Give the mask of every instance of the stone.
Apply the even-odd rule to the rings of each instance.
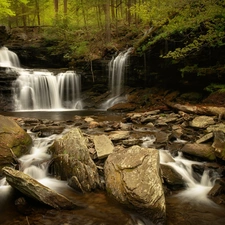
[[[114,131],[109,134],[109,138],[113,141],[118,141],[123,140],[129,138],[130,134],[130,132],[128,131]]]
[[[208,127],[207,128],[207,132],[219,131],[223,131],[225,134],[225,124],[223,123],[217,123],[219,124],[212,125]]]
[[[211,132],[201,137],[200,139],[196,140],[197,145],[198,144],[203,143],[213,138],[214,134],[213,136],[213,132]]]
[[[114,146],[111,140],[105,135],[95,135],[93,138],[93,140],[97,154],[98,158],[100,159],[105,158],[110,154],[113,152],[114,148]]]
[[[109,155],[104,165],[105,173],[106,189],[109,195],[113,196],[115,199],[121,203],[134,208],[139,212],[140,212],[148,218],[155,224],[165,224],[165,217],[166,213],[165,202],[165,198],[160,175],[159,153],[158,150],[151,148],[143,148],[139,146],[133,146],[127,149],[122,149]]]
[[[185,144],[181,150],[184,153],[190,155],[199,159],[199,158],[203,160],[214,161],[216,158],[213,148],[213,147],[207,144],[188,143],[186,144]]]
[[[215,123],[214,119],[213,117],[205,116],[199,116],[195,117],[190,123],[190,126],[198,128],[205,128],[209,126],[210,125],[216,124]]]
[[[55,141],[49,150],[53,156],[53,160],[51,166],[50,164],[50,169],[53,174],[60,177],[63,180],[68,180],[68,184],[75,189],[82,192],[89,192],[93,190],[97,189],[101,187],[100,180],[96,165],[91,158],[88,150],[87,143],[86,139],[79,128],[72,128],[69,132],[65,134],[60,138],[55,140]]]
[[[21,157],[21,156],[29,151],[29,148],[32,143],[32,140],[30,136],[12,119],[8,117],[2,116],[0,114],[0,176],[1,174],[1,169],[5,166],[9,166],[14,163],[18,163],[17,158]]]
[[[177,190],[181,189],[185,187],[185,182],[180,174],[178,173],[172,168],[168,165],[165,165],[161,164],[162,176],[164,180],[164,182],[169,189],[173,190]]]
[[[4,166],[3,171],[6,177],[7,182],[13,187],[18,190],[25,195],[40,202],[52,207],[56,209],[75,209],[77,206],[67,198],[60,194],[43,185],[28,175],[22,172],[9,167],[5,167]]]
[[[219,158],[223,160],[225,160],[225,133],[222,131],[214,131],[214,141],[212,145],[212,146],[214,149],[215,155]]]

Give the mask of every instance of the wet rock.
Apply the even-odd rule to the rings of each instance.
[[[206,142],[213,138],[213,136],[214,136],[212,132],[209,133],[201,137],[200,139],[196,140],[197,145],[198,144]]]
[[[219,131],[223,131],[225,134],[225,124],[223,123],[217,123],[219,124],[212,125],[207,128],[207,132]]]
[[[30,136],[13,120],[8,117],[5,117],[0,115],[0,175],[2,174],[1,169],[5,166],[9,166],[14,163],[17,163],[17,158],[28,152],[30,146],[32,142],[32,140]]]
[[[130,132],[128,131],[114,131],[109,134],[109,138],[113,141],[118,141],[123,140],[129,138],[130,134]]]
[[[181,150],[185,155],[186,156],[188,155],[194,158],[200,159],[204,160],[213,161],[216,159],[213,148],[209,145],[206,144],[188,143],[184,145],[184,146]]]
[[[177,121],[177,120],[179,117],[179,115],[174,113],[170,113],[172,114],[165,114],[159,115],[161,116],[157,119],[156,124],[158,125],[165,124]]]
[[[3,171],[6,177],[7,182],[13,187],[15,188],[25,195],[38,201],[52,207],[56,209],[73,209],[77,207],[75,204],[62,195],[61,195],[47,187],[41,184],[37,181],[32,178],[28,175],[21,172],[17,170],[15,170],[9,167],[5,167],[4,166]]]
[[[117,152],[113,153],[107,158],[104,169],[105,169],[106,191],[111,195],[117,200],[123,204],[136,208],[136,210],[140,212],[152,220],[154,224],[165,224],[165,198],[160,175],[159,171],[160,167],[159,162],[159,153],[156,149],[146,148],[142,148],[138,146],[133,146],[128,149],[123,149]]]
[[[181,189],[185,187],[185,182],[180,174],[178,173],[172,168],[170,166],[161,164],[162,175],[164,182],[169,189],[173,190],[177,190]]]
[[[217,157],[223,160],[225,160],[225,133],[221,131],[214,131],[214,141],[212,147],[213,145],[214,151]]]
[[[106,110],[109,111],[120,111],[125,112],[134,111],[136,109],[137,105],[132,103],[119,103],[117,104],[116,104]]]
[[[225,180],[223,179],[217,179],[214,185],[211,190],[210,190],[208,194],[209,198],[210,198],[218,204],[225,204]]]
[[[210,125],[214,125],[215,123],[214,119],[213,117],[205,116],[199,116],[195,117],[190,123],[190,126],[198,128],[205,128],[209,126]]]
[[[142,142],[142,140],[138,139],[126,139],[128,140],[124,140],[122,141],[123,145],[128,146],[128,147],[131,146],[136,145],[140,145]]]
[[[87,145],[87,140],[84,136],[79,128],[72,128],[71,130],[60,138],[55,141],[49,150],[53,156],[53,161],[50,167],[53,174],[59,177],[64,180],[68,180],[68,184],[75,189],[84,192],[88,192],[101,187],[98,173],[97,168],[90,156]]]
[[[97,137],[97,135],[93,137],[93,139],[94,143],[98,158],[101,159],[106,157],[113,152],[114,148],[114,146],[111,140],[105,135],[98,135]]]
[[[61,134],[65,128],[65,126],[49,126],[42,124],[36,126],[31,129],[32,132],[38,132],[38,136],[41,137],[46,137],[50,136],[54,134]]]
[[[30,206],[24,197],[21,197],[15,200],[15,205],[18,212],[24,215],[29,215],[31,214],[31,210]]]

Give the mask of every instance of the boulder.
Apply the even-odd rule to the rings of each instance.
[[[68,184],[75,189],[84,192],[88,192],[100,187],[100,181],[99,176],[96,165],[91,158],[87,146],[87,142],[80,129],[78,128],[72,128],[71,130],[60,138],[55,140],[55,141],[49,150],[53,156],[53,160],[49,170],[55,175],[58,176],[63,180],[68,180]]]
[[[9,166],[13,163],[16,163],[16,159],[26,153],[27,153],[32,142],[32,140],[30,136],[12,119],[8,117],[2,116],[0,114],[0,175],[2,174],[1,169],[5,166]]]
[[[211,125],[207,128],[207,132],[222,131],[225,133],[225,124],[223,123],[217,123],[219,124]]]
[[[186,156],[188,155],[194,158],[210,161],[214,161],[216,158],[216,157],[213,149],[214,148],[207,144],[206,144],[189,143],[185,144],[181,150],[185,155]]]
[[[113,152],[114,148],[114,146],[111,140],[105,135],[97,135],[93,137],[93,139],[94,143],[98,158],[101,159],[106,157]]]
[[[190,126],[198,128],[205,128],[209,126],[210,125],[214,125],[215,123],[214,119],[213,117],[205,116],[199,116],[195,117],[190,123]]]
[[[39,183],[39,182],[32,178],[28,175],[22,172],[9,167],[5,167],[4,166],[3,171],[6,177],[7,182],[13,187],[18,190],[25,195],[38,201],[52,207],[56,209],[73,209],[77,207],[75,204],[62,195]]]
[[[166,213],[164,192],[163,189],[159,169],[160,169],[159,158],[159,153],[156,149],[148,148],[143,148],[139,146],[133,146],[127,149],[122,149],[109,155],[105,163],[104,170],[105,168],[105,175],[106,189],[108,193],[114,197],[117,201],[130,207],[133,207],[148,218],[155,224],[165,224],[165,217]]]
[[[215,131],[214,134],[214,141],[212,146],[214,149],[215,155],[219,158],[223,160],[225,160],[225,133],[222,131]]]
[[[178,190],[184,188],[186,186],[185,182],[180,174],[173,169],[173,168],[168,165],[165,165],[161,164],[162,176],[167,187],[172,190]]]
[[[109,138],[113,141],[120,141],[126,139],[128,139],[130,135],[130,132],[128,131],[114,131],[109,134]]]

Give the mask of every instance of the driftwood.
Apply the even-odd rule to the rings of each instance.
[[[189,113],[199,114],[201,115],[218,116],[218,118],[219,120],[223,118],[225,118],[225,107],[208,106],[192,105],[185,105],[169,102],[164,103],[169,107],[177,110]]]

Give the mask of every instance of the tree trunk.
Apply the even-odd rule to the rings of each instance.
[[[110,0],[107,0],[105,6],[105,23],[106,39],[106,43],[109,43],[111,39],[111,35],[110,22]]]
[[[211,115],[218,116],[219,120],[222,118],[225,118],[225,107],[206,106],[190,105],[183,105],[170,102],[166,102],[165,104],[170,107],[177,110],[189,113],[191,113],[203,115]]]

